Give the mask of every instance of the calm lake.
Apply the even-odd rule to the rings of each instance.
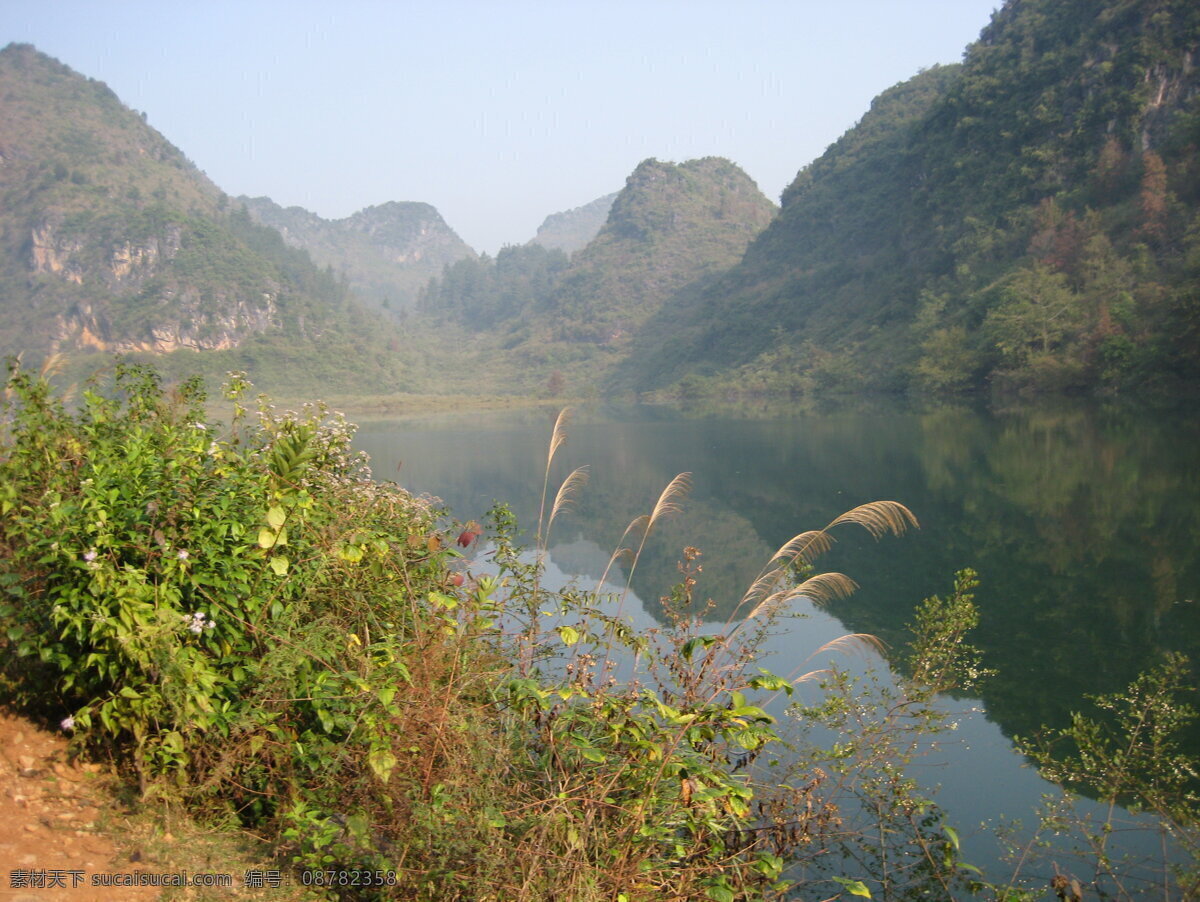
[[[657,601],[678,579],[676,564],[685,545],[701,549],[703,570],[696,592],[715,601],[714,620],[724,620],[772,553],[796,533],[821,526],[858,504],[883,498],[903,502],[918,516],[921,529],[876,541],[854,527],[841,527],[821,569],[842,571],[861,584],[855,595],[785,624],[765,665],[782,675],[823,666],[807,659],[822,643],[846,632],[868,632],[902,648],[914,606],[929,595],[949,592],[955,571],[968,566],[979,572],[982,622],[974,637],[994,675],[981,687],[981,698],[946,700],[961,717],[958,732],[922,763],[921,782],[932,790],[963,838],[967,860],[998,868],[992,826],[1003,816],[1033,824],[1040,795],[1050,789],[1014,750],[1010,737],[1069,723],[1070,713],[1087,707],[1085,696],[1119,691],[1169,649],[1200,662],[1200,418],[1195,410],[1108,405],[1025,407],[988,411],[964,406],[908,409],[892,404],[798,409],[689,410],[654,406],[578,408],[552,474],[551,491],[576,466],[587,464],[591,478],[573,511],[556,523],[550,551],[551,576],[593,587],[630,520],[650,510],[663,487],[679,472],[691,472],[694,487],[680,514],[656,531],[636,572],[625,612],[639,629],[656,622]],[[458,520],[481,519],[496,498],[509,503],[531,536],[536,526],[546,449],[557,410],[525,410],[370,422],[361,426],[355,445],[370,454],[375,476],[442,499]]]

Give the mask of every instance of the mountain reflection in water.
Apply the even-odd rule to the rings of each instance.
[[[949,592],[955,571],[968,566],[979,572],[981,623],[973,638],[995,675],[982,685],[980,700],[945,700],[952,709],[981,709],[964,717],[957,742],[947,746],[927,782],[943,785],[942,802],[963,826],[1002,814],[1029,819],[1046,784],[1022,766],[1005,737],[1031,735],[1043,725],[1064,727],[1091,695],[1117,692],[1171,649],[1200,662],[1200,419],[1195,412],[1095,405],[1023,407],[991,412],[960,406],[905,409],[894,404],[750,413],[654,407],[579,409],[555,461],[551,491],[575,466],[589,465],[591,478],[573,509],[556,522],[550,555],[553,570],[591,589],[631,519],[647,512],[675,474],[690,471],[694,489],[679,515],[660,523],[647,545],[631,586],[638,602],[624,609],[645,627],[662,616],[657,601],[679,578],[677,564],[686,545],[704,552],[697,594],[716,603],[710,618],[724,622],[771,554],[795,534],[825,525],[848,508],[880,498],[901,501],[919,517],[921,530],[876,541],[854,527],[838,527],[836,544],[818,568],[845,572],[861,585],[853,596],[833,602],[771,641],[771,669],[786,674],[823,642],[843,632],[866,632],[903,649],[914,606],[929,595]],[[361,427],[356,445],[369,453],[377,476],[392,474],[411,491],[439,496],[459,520],[480,519],[496,498],[514,509],[532,544],[554,409],[376,421]],[[1193,736],[1188,751],[1200,753],[1200,736]]]

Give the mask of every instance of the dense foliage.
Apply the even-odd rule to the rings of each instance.
[[[264,401],[253,419],[240,402],[248,385],[238,376],[228,385],[236,416],[227,432],[205,421],[197,382],[168,398],[151,370],[121,367],[114,401],[89,390],[77,415],[67,411],[44,380],[11,368],[0,469],[5,693],[54,717],[82,745],[107,752],[138,775],[144,796],[183,800],[194,809],[225,814],[274,838],[300,865],[393,870],[396,878],[377,893],[403,898],[643,898],[760,895],[779,882],[783,859],[738,831],[752,816],[753,785],[736,761],[775,740],[770,717],[741,693],[788,687],[775,676],[712,669],[712,640],[686,639],[675,693],[612,681],[612,645],[636,641],[581,597],[542,592],[539,571],[511,543],[511,516],[495,513],[497,574],[509,587],[501,602],[497,576],[464,573],[455,543],[426,503],[371,480],[348,448],[347,424],[316,406],[298,414],[277,414]],[[463,548],[479,538],[470,524],[457,538]],[[684,633],[699,624],[680,614]]]
[[[758,649],[779,616],[797,596],[824,601],[853,589],[846,576],[812,571],[812,561],[831,547],[830,529],[852,523],[877,536],[913,525],[912,514],[894,502],[868,503],[789,540],[775,553],[722,626],[697,593],[700,552],[684,548],[679,584],[662,600],[665,627],[635,634],[620,614],[627,593],[543,585],[548,536],[587,478],[579,468],[553,490],[551,467],[567,433],[560,415],[547,458],[537,545],[528,553],[514,543],[514,519],[503,505],[492,511],[486,561],[467,562],[460,551],[482,540],[482,526],[451,526],[426,502],[372,479],[348,446],[350,427],[320,406],[279,414],[262,398],[255,416],[243,404],[249,385],[235,374],[226,388],[235,416],[227,429],[206,420],[197,381],[166,394],[153,370],[122,365],[110,396],[88,390],[77,412],[67,410],[45,381],[12,366],[9,373],[0,450],[0,613],[4,696],[59,722],[80,748],[109,756],[139,781],[144,801],[162,799],[260,833],[309,875],[353,869],[372,876],[358,896],[435,899],[747,899],[779,897],[797,882],[823,898],[905,898],[966,892],[1024,900],[1043,877],[1017,869],[1008,886],[992,885],[961,859],[957,835],[906,771],[929,737],[952,727],[936,698],[986,676],[965,636],[978,623],[972,572],[961,573],[951,597],[928,599],[918,610],[903,676],[866,689],[837,667],[824,671],[825,700],[791,708],[782,724],[769,701],[819,673],[788,681],[758,667]],[[1094,782],[1109,793],[1137,792],[1191,842],[1197,820],[1189,780],[1197,768],[1173,734],[1192,715],[1176,701],[1186,671],[1177,659],[1129,689],[1114,732],[1079,717],[1069,733],[1084,757],[1043,760],[1063,781]],[[614,556],[635,572],[649,533],[677,509],[690,480],[681,473],[627,529]],[[787,722],[833,730],[782,755]],[[849,635],[821,650],[881,647],[870,637]],[[1125,875],[1101,849],[1104,880]]]
[[[1192,61],[1200,44],[1200,13],[1184,0],[1032,0],[1004,5],[959,66],[931,69],[879,96],[861,122],[802,172],[784,194],[782,213],[733,270],[696,298],[668,305],[646,333],[647,347],[683,327],[684,336],[666,356],[634,355],[629,364],[633,382],[662,385],[689,373],[719,375],[730,367],[742,367],[734,384],[770,389],[915,387],[942,392],[976,387],[987,381],[1017,389],[1066,390],[1195,384],[1199,371],[1196,306],[1200,120],[1200,88]]]

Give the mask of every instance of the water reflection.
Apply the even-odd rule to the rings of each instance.
[[[705,552],[699,593],[714,600],[717,619],[727,617],[771,553],[799,530],[823,526],[845,509],[887,497],[907,504],[922,521],[919,533],[877,541],[845,527],[825,564],[849,574],[862,585],[856,594],[829,607],[847,631],[875,633],[893,644],[904,642],[904,626],[921,598],[948,590],[955,570],[969,565],[981,574],[982,623],[975,639],[996,675],[982,690],[988,714],[1009,735],[1030,733],[1043,724],[1063,725],[1087,694],[1116,692],[1169,648],[1200,658],[1200,475],[1196,454],[1200,418],[1176,413],[1097,407],[1019,409],[993,414],[966,407],[907,410],[891,407],[796,412],[759,419],[722,412],[691,414],[660,408],[581,410],[555,465],[558,480],[577,465],[590,464],[592,477],[575,510],[557,524],[552,554],[561,567],[595,578],[632,518],[649,512],[663,486],[678,472],[690,471],[695,488],[682,516],[664,522],[648,544],[632,586],[653,616],[656,600],[678,580],[676,563],[687,544]],[[402,485],[442,497],[459,518],[480,517],[496,498],[506,500],[532,532],[539,504],[546,446],[555,410],[370,424],[362,429],[357,443],[372,455],[378,475],[396,472]]]
[[[1090,695],[1119,691],[1166,650],[1179,650],[1200,661],[1200,419],[1193,411],[1160,411],[1097,406],[1021,408],[992,413],[963,406],[907,410],[891,405],[833,409],[684,412],[661,408],[580,410],[556,462],[552,487],[577,465],[589,464],[592,477],[573,512],[556,523],[547,579],[593,588],[630,519],[649,512],[663,487],[677,472],[692,472],[694,488],[681,516],[663,522],[646,547],[623,611],[641,631],[662,620],[658,600],[679,579],[676,563],[686,545],[703,550],[698,596],[714,600],[713,621],[724,622],[772,552],[799,531],[824,525],[848,508],[877,499],[901,500],[920,517],[920,531],[877,541],[845,527],[824,563],[857,579],[859,592],[795,623],[769,641],[767,665],[782,675],[823,665],[806,660],[813,650],[844,632],[869,632],[900,649],[914,607],[923,597],[950,590],[954,571],[969,566],[981,573],[981,625],[973,638],[996,675],[982,686],[982,699],[944,699],[963,716],[955,739],[924,760],[927,785],[943,784],[941,800],[962,835],[968,860],[995,861],[998,850],[991,830],[970,830],[983,819],[1005,815],[1030,820],[1046,785],[1013,754],[1006,736],[1031,734],[1044,724],[1063,727]],[[557,410],[540,410],[368,424],[356,443],[371,454],[377,475],[442,498],[459,519],[480,518],[496,498],[508,502],[532,534],[539,508],[546,446]]]

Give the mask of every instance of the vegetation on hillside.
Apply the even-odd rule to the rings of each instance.
[[[597,390],[602,378],[624,355],[647,319],[674,293],[690,290],[736,262],[755,235],[769,223],[775,208],[741,169],[725,159],[709,158],[674,164],[651,159],[639,164],[615,199],[602,230],[586,247],[571,256],[533,244],[503,249],[495,260],[459,261],[424,290],[419,309],[439,323],[455,323],[479,338],[467,338],[498,380],[532,393],[559,395],[563,386],[578,395]]]
[[[598,234],[606,222],[613,203],[618,195],[615,191],[580,207],[547,216],[534,237],[527,243],[540,245],[552,250],[556,249],[570,255],[586,247]]]
[[[398,355],[399,333],[374,319],[366,320],[335,273],[316,268],[305,253],[286,246],[276,231],[257,225],[139,115],[123,106],[105,85],[83,77],[28,45],[12,44],[0,51],[0,200],[0,351],[38,356],[57,350],[77,356],[90,352],[183,353],[188,361],[165,362],[167,369],[203,369],[214,375],[232,368],[252,370],[275,388],[314,387],[317,374],[343,385],[368,376],[377,387],[400,388],[411,377]],[[79,373],[94,361],[77,359],[71,369]],[[337,353],[340,367],[323,364]]]
[[[880,95],[861,122],[801,173],[784,194],[781,214],[734,268],[699,296],[669,303],[644,335],[643,351],[684,330],[665,355],[633,354],[625,380],[644,387],[669,384],[688,373],[727,385],[774,390],[904,388],[951,392],[992,384],[1020,390],[1084,390],[1194,385],[1200,373],[1196,302],[1200,184],[1200,77],[1191,62],[1200,47],[1200,12],[1184,1],[1031,0],[1004,5],[959,66],[934,68]]]
[[[298,207],[282,208],[267,198],[239,198],[256,222],[280,231],[289,245],[306,250],[318,265],[329,267],[347,281],[347,285],[373,308],[396,315],[412,310],[422,287],[455,261],[474,259],[476,253],[445,223],[438,211],[427,203],[391,202],[367,208],[343,219],[327,220]]]

